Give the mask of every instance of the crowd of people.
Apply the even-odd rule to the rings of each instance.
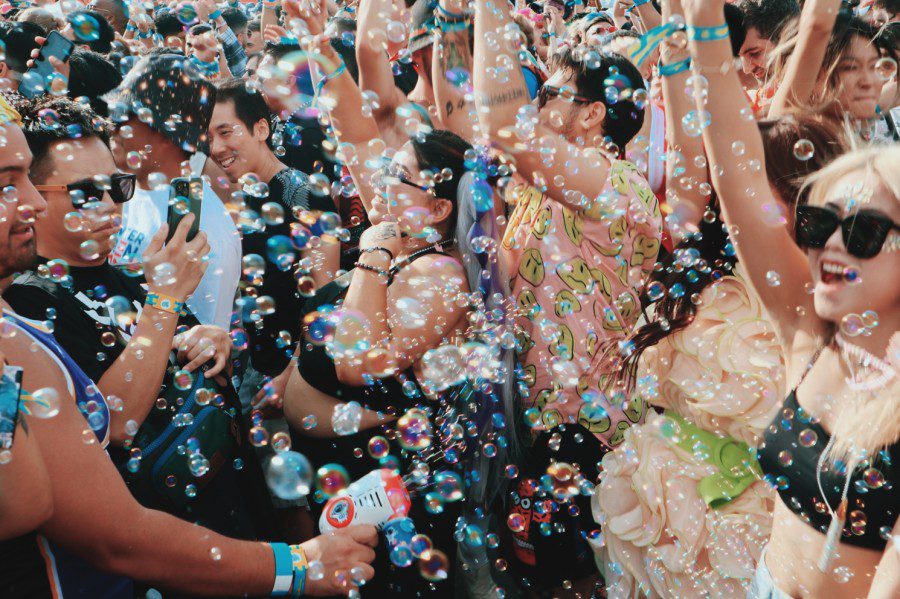
[[[900,595],[900,2],[889,0],[5,0],[0,6],[0,553],[0,597],[386,596],[500,598],[892,598]]]

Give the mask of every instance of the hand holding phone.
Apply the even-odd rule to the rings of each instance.
[[[62,70],[66,70],[66,73],[60,73],[67,79],[67,70],[62,67],[68,60],[74,48],[74,43],[66,38],[56,31],[52,31],[46,38],[35,38],[42,45],[30,67],[23,76],[18,92],[29,99],[37,97],[46,92],[52,80],[52,76]]]
[[[188,214],[194,214],[194,218],[187,235],[186,241],[192,241],[199,231],[202,210],[203,188],[203,180],[198,177],[185,178],[181,177],[171,180],[171,192],[167,216],[167,222],[169,229],[166,242],[170,241],[182,219]]]

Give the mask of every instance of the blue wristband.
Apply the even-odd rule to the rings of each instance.
[[[724,25],[713,27],[697,27],[687,26],[687,33],[690,40],[697,41],[715,41],[728,39],[729,35],[729,28],[727,24],[722,24]]]
[[[272,548],[275,560],[275,579],[271,595],[274,597],[279,597],[288,596],[292,590],[294,575],[294,571],[292,561],[292,554],[289,546],[284,543],[269,543],[270,547]]]
[[[303,595],[307,578],[308,564],[307,558],[304,549],[299,545],[290,546],[292,561],[293,578],[291,590],[291,597],[299,597]]]
[[[641,6],[650,2],[650,0],[634,0],[632,4],[636,7]]]
[[[209,14],[209,21],[213,21],[217,19],[222,15],[222,11],[221,10],[217,8]]]
[[[691,58],[688,58],[668,65],[664,65],[660,61],[658,70],[660,77],[667,77],[676,75],[686,71],[690,68],[691,62]]]

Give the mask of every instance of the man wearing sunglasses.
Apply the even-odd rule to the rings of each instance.
[[[597,477],[597,464],[604,453],[621,442],[629,425],[641,422],[645,409],[637,402],[625,402],[604,395],[603,374],[592,364],[599,351],[630,334],[640,314],[640,292],[660,249],[662,218],[656,197],[636,167],[623,160],[625,149],[644,123],[644,108],[634,99],[646,90],[640,71],[623,56],[599,51],[586,56],[582,48],[567,48],[555,56],[550,75],[534,104],[528,105],[528,90],[517,69],[499,65],[517,65],[517,44],[495,34],[510,25],[509,15],[486,0],[476,0],[474,89],[481,127],[493,144],[509,153],[518,171],[518,183],[506,186],[506,200],[514,206],[502,244],[513,279],[511,286],[522,316],[516,320],[521,329],[519,355],[529,393],[522,406],[535,414],[534,442],[522,464],[518,485],[509,504],[538,503],[551,497],[536,490],[551,461],[578,464],[586,479]],[[511,570],[532,580],[535,592],[556,596],[567,579],[579,593],[590,594],[597,572],[584,538],[595,527],[585,498],[577,497],[553,514],[523,514],[537,522],[549,520],[551,535],[543,535],[535,524],[514,536]]]

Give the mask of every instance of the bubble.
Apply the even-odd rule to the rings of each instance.
[[[267,225],[278,225],[284,223],[285,216],[283,207],[278,202],[267,202],[262,205],[260,213]]]
[[[194,380],[193,374],[189,371],[183,369],[177,371],[173,376],[173,381],[174,385],[178,390],[185,391],[189,390],[193,386]]]
[[[332,415],[332,428],[337,436],[346,436],[354,434],[359,431],[363,410],[360,404],[354,401],[344,403],[338,403],[334,408]]]
[[[868,488],[874,490],[880,489],[885,483],[885,478],[883,474],[880,470],[873,468],[868,468],[863,473],[863,480]]]
[[[176,16],[183,25],[191,25],[197,21],[198,21],[198,14],[194,5],[186,2],[179,5],[176,11]]]
[[[241,351],[246,350],[249,344],[249,339],[245,330],[241,329],[233,329],[229,334],[232,340],[232,346],[235,351]]]
[[[460,475],[454,472],[448,471],[439,472],[434,475],[434,481],[436,490],[443,500],[449,502],[457,501],[463,498],[463,484]]]
[[[398,567],[403,568],[407,567],[412,564],[414,556],[410,547],[406,545],[397,545],[390,550],[389,557],[391,563]]]
[[[324,496],[329,498],[334,496],[347,487],[350,481],[349,475],[344,467],[338,464],[331,463],[323,466],[316,471],[316,487]]]
[[[310,580],[322,580],[325,575],[325,569],[324,564],[318,560],[314,560],[309,562],[308,569],[308,576]]]
[[[888,81],[897,75],[898,66],[896,60],[891,57],[883,57],[876,62],[875,67],[877,73],[882,80]]]
[[[807,161],[813,158],[815,153],[815,148],[813,142],[807,139],[800,139],[795,144],[793,148],[793,154],[798,160]]]
[[[402,297],[396,300],[396,313],[401,326],[410,329],[420,328],[425,325],[427,312],[423,303],[416,299],[411,297]]]
[[[421,575],[427,580],[435,582],[447,579],[448,575],[449,563],[447,556],[441,551],[437,549],[429,549],[422,553],[419,560],[419,570]]]
[[[291,441],[289,433],[283,431],[279,431],[272,435],[270,443],[273,450],[277,453],[282,453],[291,450]]]
[[[31,393],[31,400],[28,404],[29,415],[43,419],[51,418],[55,416],[59,413],[60,400],[58,392],[54,389],[46,386]]]
[[[457,345],[446,344],[426,352],[422,360],[423,369],[421,374],[429,386],[439,391],[444,390],[465,380],[466,373],[465,364],[461,350]]]
[[[82,259],[92,261],[97,260],[100,256],[100,250],[99,243],[95,240],[89,239],[82,242],[79,247],[79,254]]]
[[[844,584],[848,583],[854,574],[853,570],[848,567],[844,566],[836,567],[833,572],[833,576],[835,580],[839,583]]]
[[[705,111],[701,112],[695,111],[690,111],[682,118],[682,127],[685,133],[690,137],[698,137],[702,135],[704,129],[708,127],[711,123],[711,116],[709,112]]]
[[[389,452],[389,442],[385,437],[376,435],[369,440],[367,447],[368,452],[371,457],[375,459],[381,459],[387,456]]]
[[[396,428],[398,435],[397,440],[403,448],[412,451],[419,451],[425,449],[431,445],[432,439],[432,435],[430,423],[427,416],[424,411],[415,408],[406,412],[396,423]]]
[[[188,465],[192,475],[199,478],[205,475],[210,470],[210,462],[204,455],[197,453],[192,455],[188,459]]]
[[[845,336],[854,337],[860,335],[866,328],[861,316],[857,314],[852,313],[846,315],[841,319],[840,326],[840,330]]]
[[[312,468],[307,458],[301,454],[293,451],[283,451],[272,456],[266,465],[265,474],[267,485],[274,495],[284,500],[296,500],[309,494],[312,481]]]
[[[214,561],[220,561],[222,557],[221,549],[217,547],[212,547],[210,550],[210,558]]]
[[[67,213],[64,217],[64,226],[67,231],[73,233],[81,231],[83,227],[83,219],[81,213],[76,211]]]
[[[433,544],[431,540],[428,536],[422,534],[418,534],[413,536],[410,542],[410,549],[415,557],[419,558],[425,552],[433,548]]]
[[[651,302],[657,301],[661,299],[665,296],[666,292],[665,286],[661,283],[657,281],[654,281],[647,285],[646,295]]]
[[[162,287],[166,287],[175,284],[177,280],[177,267],[173,264],[168,262],[164,262],[154,266],[151,273],[149,273],[149,277],[155,286]]]
[[[768,271],[766,274],[766,281],[769,286],[774,287],[780,286],[781,280],[779,273],[775,271]]]
[[[801,446],[808,448],[816,444],[818,440],[818,436],[816,432],[810,429],[803,429],[799,434],[798,439]]]
[[[872,310],[868,310],[861,315],[863,326],[870,329],[878,326],[879,322],[879,318],[877,313]]]
[[[782,450],[778,455],[778,459],[780,464],[785,467],[790,467],[793,463],[793,458],[791,453],[786,450]]]
[[[515,533],[519,533],[524,531],[526,526],[526,521],[525,517],[521,514],[517,513],[513,513],[508,516],[507,521],[507,525],[510,530]]]
[[[249,432],[249,439],[251,444],[255,447],[261,447],[267,445],[269,441],[269,435],[267,430],[260,426],[253,426]]]
[[[257,254],[248,254],[242,257],[242,272],[247,279],[251,280],[263,277],[266,267],[265,259],[261,256]]]

